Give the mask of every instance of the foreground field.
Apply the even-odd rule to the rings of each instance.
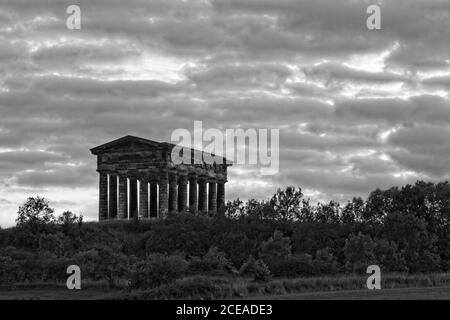
[[[414,300],[418,299],[423,300],[450,300],[450,287],[421,287],[417,288],[382,289],[373,291],[369,290],[352,290],[302,293],[282,295],[276,295],[249,297],[247,299],[260,300]],[[51,290],[47,289],[43,290],[35,289],[7,291],[0,291],[0,300],[19,299],[33,300],[37,299],[44,300],[95,300],[112,298],[119,292],[115,291],[106,291],[91,289],[76,291],[70,291],[66,289],[60,288]]]
[[[0,300],[99,300],[108,299],[112,295],[116,293],[116,291],[106,291],[98,289],[89,289],[83,290],[73,291],[63,288],[56,288],[52,289],[28,289],[12,290],[0,291]]]
[[[250,299],[275,300],[450,300],[450,287],[422,287],[418,288],[407,288],[393,289],[371,290],[350,290],[326,292],[301,293],[284,295],[277,295],[254,297]]]
[[[366,275],[337,275],[333,276],[275,279],[265,282],[255,282],[251,278],[239,277],[230,277],[202,276],[187,277],[147,290],[131,289],[126,282],[120,283],[118,287],[110,288],[106,282],[86,281],[82,283],[82,290],[71,291],[67,289],[65,283],[51,283],[47,282],[35,283],[19,283],[8,288],[0,288],[0,299],[75,299],[156,300],[193,299],[209,299],[213,300],[230,299],[370,299],[450,299],[450,273],[440,273],[436,274],[387,274],[382,277],[382,290],[366,290]]]

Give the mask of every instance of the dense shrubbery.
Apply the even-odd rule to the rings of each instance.
[[[128,258],[128,257],[115,248],[101,245],[93,248],[89,250],[80,252],[73,256],[73,260],[74,264],[79,265],[84,275],[90,279],[97,280],[107,280],[111,287],[116,285],[116,280],[127,275],[130,263],[133,259],[133,257]]]
[[[283,236],[277,229],[271,238],[262,244],[259,256],[268,266],[273,275],[279,277],[288,277],[309,276],[325,274],[332,274],[338,272],[338,264],[335,258],[328,248],[324,248],[316,251],[314,256],[307,253],[300,253],[292,254],[290,238]]]
[[[226,257],[224,253],[220,251],[215,247],[211,247],[205,255],[201,258],[196,257],[192,257],[190,261],[188,270],[189,274],[210,275],[222,275],[231,274],[235,272],[235,270],[230,262]]]
[[[179,278],[182,278],[186,273],[188,266],[188,264],[185,259],[180,256],[176,255],[169,256],[161,254],[151,254],[145,258],[147,259],[137,261],[132,267],[129,275],[130,279],[130,286],[133,288],[141,288],[146,289],[156,287],[162,284],[171,282]]]
[[[373,191],[365,202],[357,197],[343,207],[335,202],[313,206],[303,196],[300,189],[290,187],[283,191],[279,190],[272,198],[266,201],[249,200],[246,204],[238,200],[228,203],[226,215],[213,218],[171,213],[165,220],[93,223],[84,223],[82,218],[68,212],[57,218],[44,198],[31,198],[20,208],[16,228],[0,229],[0,286],[15,282],[54,281],[64,282],[67,276],[65,272],[68,265],[75,264],[81,266],[83,279],[103,280],[112,285],[129,282],[132,288],[151,288],[167,284],[166,290],[182,285],[188,286],[191,280],[184,282],[179,278],[197,275],[224,276],[232,277],[238,273],[259,282],[268,280],[272,277],[295,277],[364,272],[369,264],[378,264],[383,271],[400,272],[429,272],[450,270],[450,185],[446,182],[437,184],[418,182],[412,186]]]
[[[257,260],[252,256],[250,256],[243,264],[240,269],[239,273],[244,276],[250,276],[252,277],[254,281],[261,282],[269,281],[272,277],[271,273],[268,267],[265,263],[265,262],[259,259]]]

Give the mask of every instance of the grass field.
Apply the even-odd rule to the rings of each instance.
[[[282,295],[276,295],[253,297],[250,299],[275,300],[353,300],[430,300],[450,300],[450,287],[421,287],[419,288],[406,288],[392,289],[370,290],[355,290],[335,291],[307,293],[302,293]]]
[[[105,291],[100,289],[70,290],[62,288],[56,288],[54,289],[26,289],[14,290],[0,291],[0,300],[93,300],[108,299],[109,296],[116,293],[116,291]]]
[[[319,299],[324,300],[409,300],[413,299],[450,300],[450,287],[421,287],[419,288],[405,288],[393,289],[371,290],[352,290],[336,291],[318,292],[277,295],[259,296],[246,298],[249,299],[276,300],[315,300]],[[91,289],[76,291],[71,291],[62,289],[35,289],[7,291],[0,291],[0,300],[17,299],[22,299],[31,300],[35,299],[52,300],[78,300],[107,299],[117,293],[116,291],[110,291],[106,292],[101,290]]]
[[[194,299],[267,299],[271,300],[286,299],[301,300],[318,299],[442,299],[450,300],[450,273],[418,274],[385,274],[381,281],[382,290],[366,290],[366,275],[337,275],[331,276],[276,279],[266,282],[255,282],[248,278],[236,277],[189,277],[177,280],[173,283],[148,290],[129,290],[126,283],[118,283],[119,287],[112,289],[103,281],[91,281],[87,280],[82,283],[82,290],[67,290],[65,283],[50,283],[46,282],[24,283],[19,283],[8,288],[0,288],[0,300],[11,299],[75,300],[82,299],[175,299],[179,298]]]

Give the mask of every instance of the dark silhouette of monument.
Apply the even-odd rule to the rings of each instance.
[[[197,163],[184,163],[176,165],[171,160],[172,149],[176,146],[170,143],[163,143],[132,136],[126,136],[91,149],[92,153],[97,156],[97,170],[99,174],[99,220],[165,217],[168,212],[187,212],[214,215],[223,210],[225,203],[225,184],[227,180],[227,166],[232,165],[223,158],[223,163],[206,164],[203,160],[203,153],[189,148],[192,158],[202,159]],[[189,185],[189,204],[187,197]]]

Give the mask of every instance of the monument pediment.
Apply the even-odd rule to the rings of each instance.
[[[115,152],[120,152],[130,150],[130,151],[137,150],[151,150],[158,146],[162,146],[164,144],[155,141],[137,137],[129,135],[118,139],[96,147],[91,149],[91,152],[95,155],[106,153]]]

